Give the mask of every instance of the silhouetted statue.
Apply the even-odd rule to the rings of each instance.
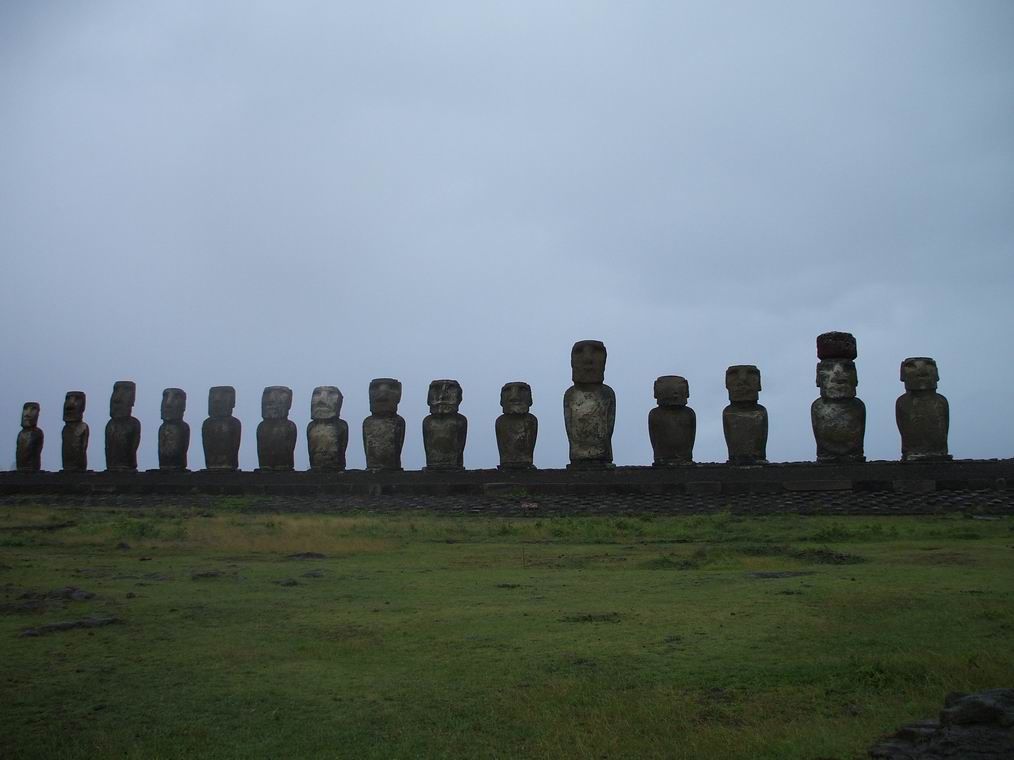
[[[87,471],[87,451],[89,439],[89,427],[83,420],[86,404],[86,396],[84,392],[78,391],[71,391],[66,394],[63,412],[64,425],[62,433],[62,470],[67,471]]]
[[[366,459],[366,469],[371,470],[402,470],[401,456],[405,435],[405,421],[397,412],[402,393],[402,385],[398,380],[391,378],[375,378],[370,383],[369,390],[370,416],[364,419],[362,427],[363,440]]]
[[[467,419],[458,411],[462,398],[462,389],[458,381],[444,379],[431,382],[428,393],[428,403],[431,413],[423,419],[423,435],[427,470],[463,470],[463,456],[467,433]]]
[[[124,472],[137,470],[137,451],[139,446],[141,430],[140,422],[131,415],[136,395],[136,384],[132,381],[116,381],[110,399],[110,418],[105,429],[106,470]]]
[[[207,470],[230,471],[237,470],[242,427],[240,421],[232,415],[237,395],[233,386],[216,386],[209,389],[208,411],[209,416],[202,425],[202,439],[205,457],[205,465]]]
[[[866,412],[864,403],[856,397],[858,381],[854,360],[857,355],[855,338],[850,333],[833,332],[820,335],[817,339],[818,360],[815,383],[820,387],[820,397],[814,401],[811,407],[811,420],[816,443],[818,462],[843,463],[864,461],[864,441]]]
[[[348,443],[348,424],[340,418],[343,396],[340,390],[333,386],[320,386],[314,389],[311,400],[311,420],[306,430],[310,468],[314,470],[327,471],[343,471],[346,467],[346,451]]]
[[[187,396],[184,390],[177,388],[166,388],[163,392],[161,407],[161,418],[163,422],[158,431],[158,447],[159,469],[164,470],[187,470],[188,451],[190,440],[190,427],[183,419],[186,407]]]
[[[939,379],[937,364],[932,358],[924,357],[906,358],[901,364],[900,377],[904,383],[906,392],[896,400],[896,418],[901,437],[902,461],[940,461],[952,459],[948,452],[949,406],[947,399],[936,392]]]
[[[533,457],[538,431],[538,419],[529,412],[532,404],[532,394],[529,384],[522,382],[509,382],[502,387],[500,401],[504,413],[495,421],[495,430],[500,459],[499,469],[534,469]]]
[[[28,402],[23,405],[21,421],[21,430],[18,434],[16,444],[16,467],[18,472],[38,472],[41,468],[41,455],[44,443],[44,433],[38,426],[38,419],[40,411],[40,405],[36,402]]]
[[[613,456],[611,442],[615,421],[616,405],[615,394],[611,388],[603,383],[607,352],[603,343],[595,340],[583,340],[574,344],[571,354],[572,378],[573,384],[564,394],[564,416],[569,445],[570,468],[599,468],[612,466]]]
[[[294,469],[294,452],[297,436],[297,427],[288,417],[292,401],[292,392],[290,388],[282,386],[269,386],[264,389],[262,396],[262,421],[258,426],[256,433],[259,469],[271,471],[290,471]]]
[[[680,376],[661,376],[654,382],[654,395],[657,401],[657,406],[649,412],[648,424],[650,441],[654,452],[654,466],[659,467],[693,463],[693,449],[696,433],[696,416],[693,410],[687,406],[689,394],[688,380]]]
[[[728,449],[730,465],[750,465],[766,463],[766,446],[768,434],[768,413],[764,406],[757,403],[761,389],[761,377],[759,369],[753,365],[734,365],[727,368],[725,381],[730,403],[723,411],[723,427]]]

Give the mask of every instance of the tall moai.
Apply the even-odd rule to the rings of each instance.
[[[290,471],[294,469],[294,453],[297,437],[297,427],[288,417],[292,402],[292,389],[282,386],[270,386],[265,388],[262,394],[262,422],[258,425],[256,433],[259,469],[270,471]]]
[[[62,432],[62,467],[63,471],[81,472],[87,470],[87,452],[89,440],[89,427],[83,420],[83,416],[86,406],[86,394],[81,391],[71,391],[66,394],[63,410],[63,419],[65,423]]]
[[[467,418],[458,412],[462,399],[462,388],[457,380],[442,379],[432,381],[429,387],[427,402],[431,412],[423,420],[423,437],[427,470],[462,470],[467,433]]]
[[[319,386],[314,389],[311,398],[311,421],[308,425],[306,432],[310,469],[317,471],[344,471],[346,467],[346,453],[348,442],[348,423],[339,418],[344,398],[340,390],[333,386]]]
[[[583,340],[575,343],[571,350],[572,385],[565,393],[563,401],[565,426],[569,444],[569,468],[603,468],[613,466],[613,455],[611,441],[615,423],[616,403],[614,391],[603,382],[607,355],[606,346],[599,340]]]
[[[500,459],[499,469],[534,469],[533,460],[538,431],[538,419],[529,412],[533,402],[531,388],[527,382],[509,382],[501,388],[500,402],[503,412],[495,422],[495,431]]]
[[[938,367],[934,359],[927,357],[910,357],[901,363],[900,376],[906,392],[896,400],[896,419],[901,438],[902,461],[943,461],[952,459],[948,452],[949,406],[947,399],[936,391],[939,379]]]
[[[242,428],[241,421],[233,416],[236,399],[235,387],[229,386],[216,386],[209,389],[208,404],[208,417],[202,425],[202,440],[204,451],[206,469],[216,471],[236,471],[239,466],[239,452]]]
[[[764,406],[758,403],[761,386],[761,373],[755,365],[732,365],[726,371],[725,382],[730,402],[723,411],[723,430],[728,449],[728,462],[734,465],[753,465],[766,463],[766,446],[768,435],[768,413]]]
[[[696,416],[694,410],[687,406],[689,395],[689,385],[684,377],[672,375],[658,377],[654,384],[654,396],[658,405],[649,412],[648,422],[649,436],[654,454],[653,466],[662,467],[693,463],[693,450],[696,434]]]
[[[20,472],[37,472],[41,470],[41,455],[44,443],[44,432],[37,426],[41,406],[36,402],[28,402],[23,405],[21,420],[21,429],[17,435],[16,446],[16,469]]]
[[[376,378],[370,381],[369,392],[370,416],[364,419],[362,426],[362,432],[366,461],[366,468],[371,471],[388,470],[401,471],[401,456],[406,430],[405,420],[397,413],[402,394],[402,386],[399,380],[391,378]]]
[[[107,471],[129,472],[137,470],[137,452],[140,441],[141,429],[140,422],[131,414],[136,398],[136,384],[132,381],[116,381],[110,399],[110,418],[105,429],[105,450]]]
[[[857,350],[855,338],[850,333],[830,332],[819,335],[817,339],[818,364],[816,370],[816,383],[820,390],[820,397],[814,401],[811,407],[811,418],[817,453],[817,461],[823,463],[865,462],[864,443],[866,415],[865,405],[856,395],[858,381],[855,361]]]
[[[158,432],[158,457],[160,470],[183,471],[187,469],[190,438],[190,427],[184,420],[187,396],[184,390],[177,388],[166,388],[163,392],[161,406],[161,417],[163,421]]]

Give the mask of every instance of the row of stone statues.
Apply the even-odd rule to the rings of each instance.
[[[857,396],[856,341],[850,333],[831,332],[818,336],[816,380],[821,396],[812,403],[811,418],[819,462],[864,462],[865,406]],[[616,408],[615,392],[603,382],[607,353],[602,342],[589,340],[576,342],[571,353],[572,385],[565,393],[563,403],[571,469],[612,467],[612,439]],[[938,373],[934,359],[919,357],[902,361],[901,378],[907,391],[897,400],[896,411],[904,461],[947,460],[948,401],[937,393]],[[765,464],[769,416],[758,402],[762,376],[755,365],[734,365],[725,372],[730,404],[723,410],[723,427],[731,465]],[[689,385],[683,376],[659,376],[653,387],[657,406],[649,412],[648,427],[656,467],[692,463],[697,417],[688,405]],[[428,393],[429,414],[422,423],[427,470],[461,470],[467,434],[467,419],[459,413],[463,390],[457,380],[433,380]],[[406,423],[397,413],[402,393],[401,382],[391,378],[372,379],[369,389],[370,414],[362,425],[367,470],[400,470]],[[532,469],[539,422],[531,413],[532,393],[528,383],[510,382],[501,388],[502,413],[494,423],[501,469]],[[343,396],[336,386],[314,388],[306,437],[312,471],[343,471],[346,465],[349,425],[340,418]],[[298,430],[288,416],[292,403],[292,390],[282,386],[269,386],[262,391],[262,420],[256,431],[259,470],[292,471]],[[234,416],[235,388],[217,385],[209,390],[208,414],[201,431],[207,470],[237,470],[242,426]],[[132,381],[114,383],[105,435],[106,468],[111,471],[136,471],[141,423],[131,415],[137,389]],[[191,428],[183,419],[187,395],[181,388],[164,389],[157,443],[160,470],[187,470]],[[84,421],[85,393],[73,390],[66,395],[63,413],[62,454],[64,471],[86,471],[89,428]],[[38,426],[39,403],[25,403],[15,462],[19,471],[39,471],[44,437]]]

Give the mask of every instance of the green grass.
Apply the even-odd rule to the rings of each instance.
[[[420,514],[330,516],[253,514],[231,501],[209,511],[0,508],[0,757],[175,758],[404,757],[859,758],[880,734],[937,712],[947,691],[1014,685],[1014,521],[959,518],[672,517],[498,519]],[[22,638],[19,632],[41,624],[102,615],[119,617],[121,624]],[[73,585],[97,594],[91,600],[27,602],[19,596]],[[289,559],[301,552],[321,552],[323,559]]]

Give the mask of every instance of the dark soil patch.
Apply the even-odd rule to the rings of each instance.
[[[572,623],[617,623],[621,621],[621,615],[616,612],[609,612],[607,613],[589,613],[561,618],[561,622]]]
[[[294,554],[287,555],[286,559],[300,560],[323,559],[327,558],[324,554],[315,552],[303,552]]]
[[[111,617],[105,617],[99,618],[94,617],[71,621],[66,621],[48,624],[26,629],[19,634],[19,637],[36,637],[56,632],[60,632],[80,628],[95,628],[122,622],[119,618]]]
[[[759,571],[748,573],[748,576],[757,579],[775,579],[788,578],[813,575],[814,571]]]

